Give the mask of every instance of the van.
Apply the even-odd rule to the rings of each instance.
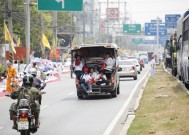
[[[85,66],[90,69],[93,68],[95,67],[93,66],[98,66],[98,70],[100,71],[105,59],[104,56],[107,52],[110,53],[112,57],[116,58],[117,56],[118,50],[118,46],[115,44],[109,43],[105,44],[86,44],[82,46],[78,46],[71,49],[72,66],[76,55],[80,55]],[[83,99],[84,97],[92,95],[107,94],[111,94],[113,98],[118,96],[116,95],[120,93],[119,77],[117,73],[118,72],[118,68],[112,68],[112,70],[105,70],[104,72],[107,77],[109,84],[97,85],[96,84],[92,85],[92,92],[88,93],[85,92],[80,85],[79,81],[76,76],[75,83],[77,91],[77,95],[79,99]],[[115,66],[116,65],[112,66],[115,67]]]

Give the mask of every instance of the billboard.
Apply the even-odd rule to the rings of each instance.
[[[119,20],[119,8],[107,8],[106,10],[107,18],[110,20]]]

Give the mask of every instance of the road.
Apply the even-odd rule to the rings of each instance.
[[[112,98],[109,96],[105,96],[91,97],[84,100],[78,100],[75,88],[74,79],[70,79],[69,74],[63,75],[61,81],[59,81],[48,84],[45,90],[47,94],[43,96],[43,102],[42,100],[40,119],[41,123],[40,127],[38,131],[35,135],[102,135],[108,129],[109,125],[119,112],[122,108],[124,104],[128,99],[133,90],[136,85],[146,73],[148,69],[148,65],[137,78],[139,79],[135,81],[132,79],[122,79],[120,83],[120,95],[116,98]],[[8,111],[11,103],[14,101],[7,97],[2,97],[4,98],[0,98],[0,135],[16,135],[20,133],[12,129],[12,121],[9,120],[9,115]],[[113,130],[111,134],[118,135],[119,131],[122,126],[121,122],[125,120],[125,116],[123,116],[118,122]],[[128,107],[130,106],[135,99],[134,98]]]

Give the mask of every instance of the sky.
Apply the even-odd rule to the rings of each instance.
[[[145,22],[149,22],[153,19],[155,19],[158,17],[164,21],[165,17],[165,14],[180,14],[182,15],[188,8],[189,10],[189,0],[108,0],[111,2],[118,2],[118,1],[127,3],[127,16],[131,17],[130,21],[128,22],[133,23],[138,23],[144,25]],[[108,1],[106,0],[101,0],[104,1]],[[121,10],[123,10],[122,8]]]

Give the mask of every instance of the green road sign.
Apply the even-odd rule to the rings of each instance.
[[[132,41],[132,43],[136,45],[139,44],[143,43],[143,39],[141,38],[133,38]]]
[[[141,32],[141,24],[123,24],[123,32],[127,34],[140,34]]]
[[[82,11],[83,5],[83,0],[38,0],[38,10],[56,11]]]

